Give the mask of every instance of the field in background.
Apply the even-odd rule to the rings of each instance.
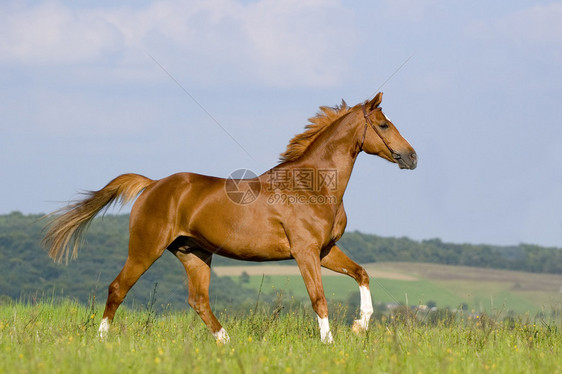
[[[439,307],[457,308],[464,303],[468,307],[468,311],[506,313],[512,311],[519,314],[528,313],[534,315],[539,312],[550,313],[553,309],[562,310],[562,275],[530,273],[470,267],[398,262],[387,262],[364,265],[371,277],[371,288],[375,303],[421,305],[434,303]],[[213,267],[218,276],[230,276],[236,280],[245,271],[249,276],[249,283],[244,285],[258,290],[261,286],[262,293],[281,292],[288,297],[307,297],[307,293],[297,266],[279,266],[264,265],[254,266]],[[333,300],[346,300],[358,291],[355,281],[347,276],[323,269],[323,282],[327,298]]]

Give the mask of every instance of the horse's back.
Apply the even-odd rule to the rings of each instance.
[[[226,179],[191,173],[177,173],[155,182],[139,197],[131,213],[131,235],[145,235],[148,231],[155,235],[165,235],[165,241],[170,242],[181,236],[193,238],[207,249],[225,256],[230,257],[261,260],[266,258],[264,250],[277,259],[290,257],[287,245],[280,245],[286,242],[283,229],[278,221],[272,217],[271,206],[259,200],[247,205],[237,203],[229,197],[225,188]]]

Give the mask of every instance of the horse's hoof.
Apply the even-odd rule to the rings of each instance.
[[[330,331],[327,335],[322,338],[321,337],[321,342],[325,344],[333,344],[334,342],[331,332]]]
[[[101,322],[98,331],[98,335],[101,340],[105,340],[109,331],[110,324],[107,318],[103,318]]]
[[[352,330],[357,336],[366,332],[367,328],[362,320],[354,320],[354,322],[352,326]]]
[[[217,345],[223,345],[229,343],[230,339],[228,334],[224,328],[220,328],[222,329],[212,335],[214,335],[215,336]]]

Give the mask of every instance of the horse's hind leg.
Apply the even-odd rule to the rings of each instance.
[[[187,274],[189,294],[188,303],[197,313],[211,331],[218,343],[226,343],[230,340],[227,333],[213,313],[210,306],[208,289],[210,283],[212,254],[198,249],[189,249],[189,251],[184,251],[180,249],[171,250],[177,258],[181,261],[185,268]]]
[[[102,320],[99,329],[99,335],[103,338],[109,329],[109,326],[113,319],[116,311],[124,299],[128,292],[141,276],[162,254],[166,247],[160,248],[155,242],[150,246],[144,245],[132,231],[129,243],[129,254],[122,270],[108,288],[108,295]],[[150,250],[145,249],[150,248]]]
[[[321,266],[329,269],[349,276],[355,279],[359,286],[361,300],[360,309],[360,319],[354,321],[353,328],[353,332],[367,331],[370,318],[373,313],[373,309],[371,295],[369,287],[369,278],[365,269],[353,261],[334,244],[321,260]]]

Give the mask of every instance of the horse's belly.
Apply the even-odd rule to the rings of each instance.
[[[289,259],[292,258],[288,241],[281,225],[276,225],[269,222],[256,222],[253,220],[240,219],[228,220],[216,219],[203,225],[194,224],[190,231],[190,235],[197,239],[207,250],[219,255],[236,259],[251,261],[269,261]]]

